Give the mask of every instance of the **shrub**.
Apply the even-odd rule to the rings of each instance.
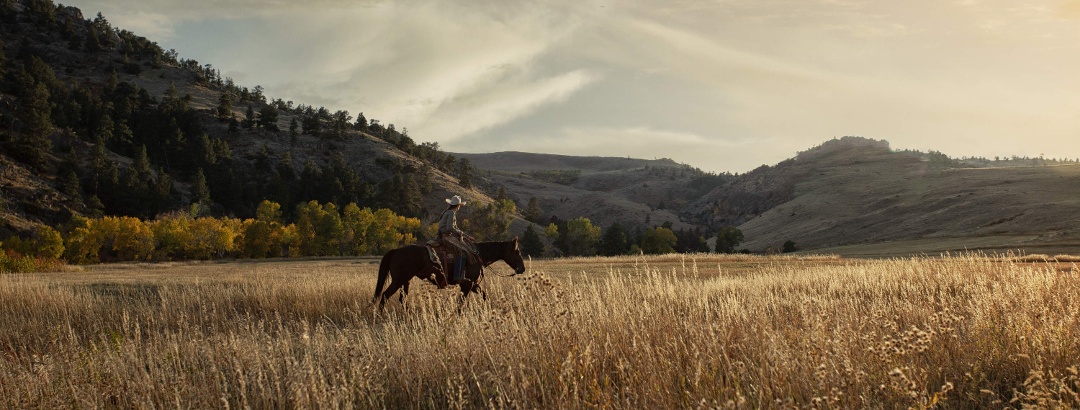
[[[645,232],[640,247],[640,251],[646,254],[666,254],[675,252],[674,246],[677,242],[676,236],[670,229],[662,227],[656,227]]]
[[[35,230],[30,238],[25,239],[15,236],[8,238],[0,245],[0,249],[10,250],[22,255],[52,259],[56,259],[63,255],[64,251],[64,246],[63,239],[58,231],[53,228],[46,225],[40,225]]]
[[[731,226],[727,226],[719,231],[716,237],[715,251],[719,253],[734,253],[737,246],[745,239],[743,233],[738,228]]]
[[[12,250],[6,249],[0,251],[0,273],[26,273],[52,271],[60,269],[65,264],[62,260],[55,258],[39,257],[24,255]]]
[[[784,253],[788,253],[797,251],[797,248],[795,242],[791,240],[789,240],[783,243],[781,252]]]

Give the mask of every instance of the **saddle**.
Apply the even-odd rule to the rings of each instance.
[[[461,256],[453,246],[446,245],[439,240],[430,240],[425,244],[432,262],[441,268],[437,275],[442,275],[436,279],[442,284],[438,287],[442,289],[446,285],[455,285],[461,282],[461,280],[454,280],[453,275],[457,259]],[[466,272],[471,268],[479,265],[479,256],[466,253],[466,264],[461,275],[464,277]]]
[[[436,241],[428,241],[424,245],[428,253],[429,258],[431,262],[437,269],[433,274],[433,278],[428,279],[440,289],[445,288],[448,284],[446,271],[450,266],[447,262],[448,256],[443,246]]]

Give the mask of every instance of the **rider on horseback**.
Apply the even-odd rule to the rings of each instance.
[[[446,200],[448,207],[440,217],[438,228],[438,238],[444,246],[454,251],[457,255],[450,283],[459,283],[462,279],[467,256],[469,262],[478,263],[478,252],[473,244],[474,239],[458,228],[457,223],[456,213],[465,203],[458,194]]]

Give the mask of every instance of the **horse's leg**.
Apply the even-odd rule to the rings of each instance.
[[[395,278],[391,283],[387,289],[382,295],[380,306],[381,308],[385,303],[398,289],[398,288],[402,287],[402,283],[397,279]]]

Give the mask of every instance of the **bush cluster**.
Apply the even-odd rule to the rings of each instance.
[[[0,243],[0,273],[23,272],[37,272],[55,270],[64,264],[60,258],[64,252],[64,242],[60,232],[48,226],[42,225],[37,227],[31,236],[25,239],[15,236],[6,239]]]
[[[62,260],[55,258],[50,258],[20,254],[16,251],[4,249],[0,251],[0,273],[23,273],[53,271],[57,270],[65,264]]]
[[[295,222],[286,224],[282,221],[280,205],[271,201],[262,201],[254,219],[197,217],[185,212],[178,212],[162,215],[153,220],[143,220],[131,217],[76,218],[67,231],[65,256],[68,261],[79,264],[124,261],[151,261],[206,260],[228,258],[304,257],[311,256],[356,256],[383,253],[390,249],[415,241],[421,226],[419,219],[403,217],[387,209],[360,208],[353,202],[340,209],[333,203],[322,204],[312,201],[299,205]]]
[[[340,209],[335,204],[312,201],[297,206],[295,222],[283,223],[280,204],[266,200],[259,205],[256,218],[242,219],[227,217],[196,216],[186,212],[173,212],[148,220],[124,216],[108,216],[97,218],[75,217],[62,233],[42,224],[29,238],[9,237],[0,243],[0,272],[35,272],[55,270],[66,263],[84,264],[105,262],[203,260],[234,258],[256,259],[276,257],[353,256],[382,254],[396,247],[416,241],[422,230],[420,219],[401,216],[388,209],[361,208],[353,202]]]

